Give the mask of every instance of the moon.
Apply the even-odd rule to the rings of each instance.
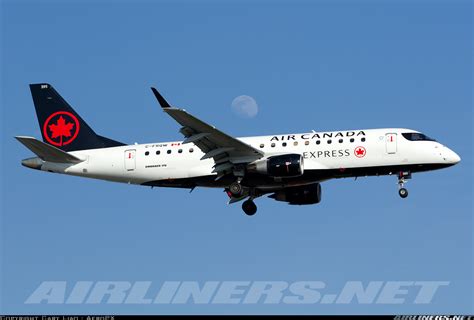
[[[233,99],[232,103],[231,104],[232,110],[237,114],[244,117],[249,118],[253,118],[257,115],[258,111],[258,105],[254,98],[251,97],[246,95],[240,95]]]

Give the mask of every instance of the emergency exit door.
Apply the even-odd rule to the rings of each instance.
[[[134,149],[130,149],[132,150],[126,150],[124,154],[125,158],[125,170],[127,171],[131,171],[135,170],[136,164],[136,150]]]
[[[397,134],[395,133],[389,133],[387,134],[386,135],[386,140],[385,138],[386,144],[386,152],[389,154],[395,154],[397,151]]]

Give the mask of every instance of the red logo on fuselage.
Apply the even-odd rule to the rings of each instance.
[[[365,156],[366,154],[366,149],[363,147],[360,146],[355,148],[354,153],[356,157],[361,158]]]
[[[75,140],[79,132],[80,128],[79,121],[72,113],[64,111],[59,111],[50,115],[45,122],[43,126],[43,134],[47,141],[52,145],[60,147],[69,144]]]

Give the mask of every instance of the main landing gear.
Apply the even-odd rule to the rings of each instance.
[[[401,171],[398,176],[399,194],[400,197],[402,198],[406,198],[408,195],[408,191],[405,187],[404,189],[404,185],[407,181],[405,180],[411,179],[411,173],[408,171]]]
[[[244,201],[242,205],[242,208],[246,215],[250,216],[254,215],[257,211],[257,207],[253,200],[251,199],[247,199],[249,200]]]
[[[242,179],[240,176],[237,180],[230,184],[228,188],[226,189],[228,194],[231,199],[230,203],[236,202],[245,199],[246,197],[250,197],[242,203],[242,210],[249,216],[254,215],[257,211],[257,206],[253,200],[260,195],[258,193],[254,188],[245,188],[241,184]]]
[[[232,196],[237,197],[241,196],[243,192],[243,188],[239,180],[238,180],[229,185],[229,190],[232,195]]]

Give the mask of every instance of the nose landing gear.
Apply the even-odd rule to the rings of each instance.
[[[399,194],[401,198],[406,198],[408,195],[408,190],[405,188],[400,188],[399,190]]]
[[[408,191],[405,187],[404,189],[404,185],[407,181],[405,180],[411,179],[411,172],[407,171],[401,171],[398,176],[399,194],[400,197],[402,198],[406,198],[408,195]]]

